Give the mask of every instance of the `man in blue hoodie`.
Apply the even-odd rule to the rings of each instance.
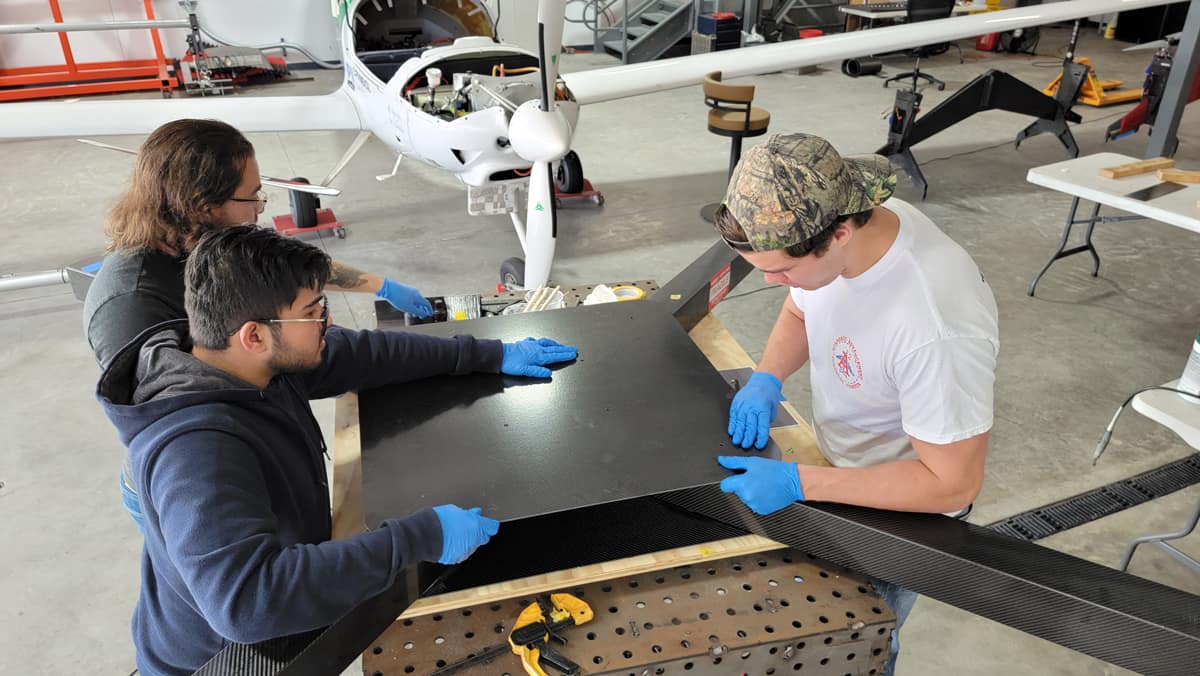
[[[450,504],[429,508],[350,538],[333,541],[323,437],[307,401],[357,390],[438,375],[478,371],[549,378],[546,365],[575,359],[577,350],[545,338],[509,344],[463,336],[446,339],[397,332],[353,331],[331,326],[323,288],[330,276],[330,258],[313,246],[250,226],[236,226],[208,235],[187,261],[185,302],[188,319],[168,321],[147,330],[118,352],[100,379],[97,395],[127,448],[145,517],[141,591],[131,625],[141,674],[191,674],[230,642],[252,643],[327,626],[355,606],[390,587],[402,569],[421,561],[459,563],[498,531],[499,522]]]

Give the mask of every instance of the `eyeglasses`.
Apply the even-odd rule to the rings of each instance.
[[[315,318],[270,319],[258,319],[253,321],[264,323],[275,323],[279,324],[288,323],[301,323],[320,322],[320,337],[324,337],[328,328],[329,309],[328,306],[328,298],[322,295],[321,302],[321,313],[319,317]]]
[[[233,197],[229,198],[229,201],[240,202],[253,202],[257,204],[258,211],[261,212],[265,210],[268,199],[267,195],[262,190],[256,193],[256,198],[239,198]]]

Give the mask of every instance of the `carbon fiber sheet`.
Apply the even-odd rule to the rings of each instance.
[[[465,589],[659,551],[735,537],[745,534],[742,530],[719,523],[653,498],[640,498],[506,523],[488,545],[441,577],[436,588],[426,590],[429,595]],[[438,565],[433,575],[442,575]]]
[[[721,454],[763,455],[730,446],[726,418],[733,390],[661,304],[632,301],[410,327],[410,332],[438,336],[466,335],[512,341],[528,336],[547,336],[579,348],[578,360],[555,368],[552,378],[519,378],[486,373],[429,377],[417,383],[399,383],[359,393],[364,511],[369,526],[434,505],[450,504],[482,508],[484,514],[505,522],[721,481],[727,473],[715,460]]]

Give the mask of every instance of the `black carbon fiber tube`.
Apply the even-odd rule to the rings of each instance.
[[[937,515],[906,514],[840,505],[799,503],[764,517],[756,516],[738,500],[712,485],[668,493],[659,497],[682,508],[771,539],[870,576],[880,578],[973,613],[1123,667],[1154,676],[1194,676],[1200,663],[1200,597],[964,522]]]
[[[842,73],[850,77],[856,78],[865,75],[872,75],[881,72],[882,68],[882,60],[866,57],[842,60],[841,69]]]
[[[341,673],[381,635],[412,602],[415,576],[402,573],[392,587],[383,593],[357,606],[332,625],[324,629],[266,641],[252,645],[230,643],[196,672],[193,676],[324,676]]]
[[[303,634],[276,639],[253,645],[237,644],[229,644],[198,670],[194,672],[195,676],[265,676],[278,673],[307,648],[320,632],[311,632]]]

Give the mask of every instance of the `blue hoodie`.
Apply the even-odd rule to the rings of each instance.
[[[435,512],[427,508],[405,518],[385,521],[379,528],[345,539],[331,541],[331,515],[321,432],[307,400],[447,373],[499,372],[502,354],[500,342],[462,336],[446,339],[397,332],[353,331],[330,327],[322,365],[310,373],[278,376],[263,390],[191,356],[186,320],[175,320],[148,329],[119,352],[102,375],[96,394],[128,450],[145,519],[140,594],[131,625],[139,671],[146,676],[192,673],[230,642],[252,643],[327,626],[361,602],[391,587],[401,569],[421,561],[437,561],[442,549],[441,527]]]

